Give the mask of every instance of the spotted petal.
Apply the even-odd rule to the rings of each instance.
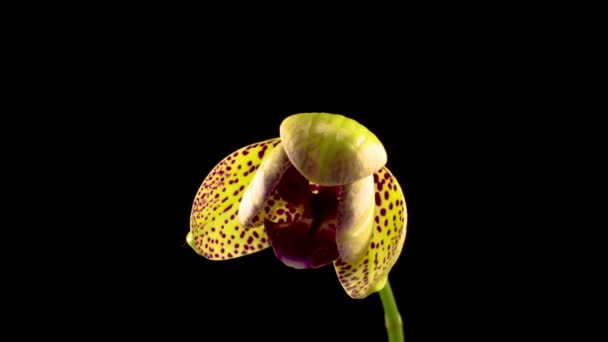
[[[191,214],[190,225],[190,231],[187,237],[188,244],[199,254],[211,260],[221,260],[234,258],[252,253],[267,248],[269,244],[263,225],[263,212],[252,219],[252,228],[246,230],[239,222],[237,218],[239,207],[244,191],[253,178],[263,159],[280,143],[280,139],[276,138],[247,146],[233,153],[217,164],[203,182],[195,197]]]
[[[340,282],[348,294],[353,298],[360,299],[380,290],[385,286],[389,272],[399,257],[405,240],[406,232],[407,214],[404,195],[396,179],[386,167],[374,174],[375,195],[374,228],[369,246],[363,257],[355,263],[351,264],[342,259],[338,259],[334,263]]]

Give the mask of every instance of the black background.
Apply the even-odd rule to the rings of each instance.
[[[52,131],[53,145],[40,145],[39,150],[52,157],[54,188],[48,192],[69,198],[60,211],[68,217],[58,220],[77,227],[42,231],[56,240],[65,240],[61,249],[46,243],[61,260],[40,259],[57,281],[47,286],[49,304],[40,309],[56,316],[56,308],[67,307],[66,326],[77,325],[95,335],[147,338],[163,335],[171,341],[184,338],[208,341],[259,339],[271,341],[347,339],[385,340],[383,311],[377,294],[362,300],[351,300],[342,289],[331,267],[306,271],[293,270],[281,264],[269,250],[231,261],[213,262],[198,256],[185,243],[193,197],[207,174],[226,155],[247,144],[278,136],[280,123],[288,115],[301,112],[327,112],[343,114],[359,121],[378,136],[388,152],[388,165],[404,189],[409,215],[405,248],[389,277],[405,324],[408,341],[503,336],[506,332],[500,309],[513,293],[499,289],[513,281],[505,275],[504,230],[509,224],[499,195],[509,189],[505,179],[517,173],[503,157],[511,127],[525,126],[525,120],[516,115],[507,82],[509,67],[469,53],[465,43],[446,32],[429,39],[406,37],[401,41],[377,41],[375,46],[360,49],[375,56],[369,59],[329,53],[341,49],[333,44],[306,49],[299,46],[259,55],[245,45],[227,39],[201,46],[175,37],[126,35],[105,49],[93,44],[79,50],[80,57],[69,61],[69,74],[60,68],[50,72],[45,88],[58,87],[56,96],[49,96],[46,105],[70,115],[54,115],[36,122],[43,127],[46,120],[64,129]],[[49,80],[61,79],[61,87]]]
[[[374,12],[366,4],[362,14],[349,13],[355,6],[331,9],[305,6],[279,13],[255,3],[255,11],[231,3],[226,11],[153,6],[89,8],[33,7],[12,16],[7,30],[5,107],[2,118],[4,208],[2,281],[5,328],[17,328],[17,334],[67,338],[194,340],[207,341],[384,340],[383,315],[377,296],[355,301],[346,296],[330,267],[312,271],[296,271],[283,266],[267,251],[233,261],[213,262],[198,256],[185,245],[191,204],[200,183],[217,162],[239,147],[277,135],[281,120],[293,113],[322,110],[351,116],[372,130],[383,142],[388,153],[388,165],[403,187],[410,216],[404,250],[390,277],[404,321],[407,341],[468,340],[494,341],[510,337],[545,337],[550,331],[562,335],[586,310],[569,309],[568,303],[588,303],[580,297],[589,292],[582,276],[596,256],[577,262],[575,248],[587,245],[586,220],[593,197],[566,195],[589,178],[585,160],[597,160],[595,123],[582,114],[597,112],[585,106],[596,92],[582,78],[598,74],[589,68],[589,45],[577,30],[576,10],[570,18],[558,7],[417,4]],[[582,214],[574,212],[576,205],[586,207]],[[571,281],[585,287],[575,292]],[[602,249],[584,248],[593,254]]]
[[[259,81],[263,75],[248,77],[239,75],[223,87],[204,82],[205,87],[163,86],[163,90],[139,95],[147,110],[137,124],[126,128],[119,141],[125,143],[110,170],[120,180],[108,208],[115,216],[99,234],[112,242],[106,249],[117,266],[106,270],[111,276],[107,279],[116,316],[108,320],[108,326],[127,327],[129,331],[158,331],[208,340],[208,336],[225,336],[231,340],[254,338],[282,341],[296,338],[306,340],[336,338],[342,340],[367,336],[372,340],[383,340],[385,334],[382,308],[378,297],[373,295],[363,300],[352,300],[343,291],[331,267],[308,271],[292,270],[276,260],[270,250],[232,261],[213,262],[196,255],[185,243],[192,200],[201,182],[214,165],[231,152],[250,143],[278,136],[278,128],[282,119],[293,113],[319,111],[344,114],[364,124],[383,141],[389,156],[388,165],[404,189],[409,213],[407,239],[401,256],[389,277],[404,319],[406,335],[413,341],[442,336],[470,336],[480,333],[480,308],[493,303],[491,297],[480,302],[478,290],[485,292],[489,271],[497,265],[489,262],[484,254],[494,246],[477,228],[484,215],[484,197],[471,182],[491,166],[481,164],[471,154],[472,143],[467,115],[453,114],[457,99],[422,82],[421,87],[400,87],[398,83],[386,84],[379,89],[368,85],[369,80],[361,80],[362,88],[333,86],[321,77],[303,87],[280,79],[272,88]],[[424,94],[425,85],[434,90],[432,95]],[[117,254],[116,245],[123,247]]]

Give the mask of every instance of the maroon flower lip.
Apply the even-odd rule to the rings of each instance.
[[[292,166],[285,173],[278,184],[277,189],[278,195],[291,205],[304,205],[304,213],[302,217],[294,216],[291,220],[275,222],[265,219],[264,225],[276,257],[288,266],[300,269],[318,268],[331,263],[339,258],[336,240],[336,222],[338,203],[340,196],[340,187],[327,187],[311,184]]]

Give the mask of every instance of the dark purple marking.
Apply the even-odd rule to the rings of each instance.
[[[384,174],[384,179],[389,179],[390,177],[389,173],[388,172]]]
[[[249,151],[247,150],[245,150],[243,151],[242,152],[243,155],[248,155],[249,153]]]
[[[386,214],[386,209],[384,208],[382,208],[380,212],[381,216],[385,216]]]
[[[384,199],[387,200],[388,200],[389,196],[389,192],[387,191],[385,191],[384,194]]]
[[[376,227],[378,232],[381,233],[382,231],[381,227],[379,225]]]
[[[373,174],[374,182],[374,183],[378,183],[379,179],[378,176],[379,175],[375,173]]]
[[[385,227],[389,226],[388,225],[388,219],[385,219],[384,224]]]
[[[393,208],[393,203],[390,203],[389,206],[389,210],[392,210]]]
[[[223,211],[223,212],[227,212],[229,210],[233,207],[233,204],[230,204],[230,205],[226,207]]]
[[[245,233],[245,231],[243,231],[241,232],[239,237],[242,239],[244,237]]]
[[[254,230],[253,235],[256,239],[259,238],[259,234],[256,230],[255,232]]]
[[[247,165],[250,166],[251,166],[253,162],[251,161],[252,160],[248,161]]]
[[[375,221],[378,225],[379,221],[379,218],[376,214],[375,219]]]
[[[250,236],[247,240],[247,244],[252,244],[253,240],[253,237]]]
[[[380,206],[381,204],[381,200],[380,196],[378,192],[376,192],[375,195],[375,200],[376,206]]]
[[[335,239],[335,230],[325,226],[321,227],[311,218],[306,218],[296,222],[284,223],[275,223],[265,219],[265,227],[269,237],[271,244],[276,256],[288,266],[299,268],[316,268],[329,264],[339,257]]]

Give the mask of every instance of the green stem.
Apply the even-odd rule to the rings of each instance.
[[[395,301],[394,296],[388,279],[385,287],[379,291],[380,299],[381,299],[385,314],[385,323],[387,331],[388,337],[389,342],[404,342],[403,323]]]

